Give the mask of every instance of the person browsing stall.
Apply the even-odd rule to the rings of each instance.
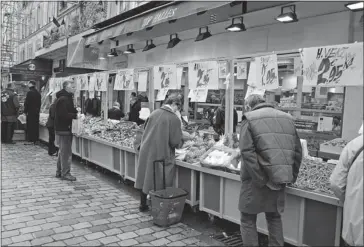
[[[154,110],[146,121],[140,147],[138,165],[136,177],[135,188],[141,190],[139,211],[148,211],[147,200],[147,196],[152,189],[153,191],[153,183],[154,179],[153,172],[153,162],[157,160],[165,160],[165,172],[166,186],[168,187],[172,186],[175,172],[175,149],[182,144],[182,135],[181,122],[176,113],[180,109],[181,103],[180,99],[175,95],[170,95],[166,102],[161,108]],[[162,183],[163,179],[162,174],[162,167],[156,167],[156,189],[158,190],[162,189]]]
[[[120,108],[120,104],[118,102],[114,102],[112,108],[108,110],[108,118],[111,119],[116,120],[120,120],[120,119],[125,117],[125,115]]]

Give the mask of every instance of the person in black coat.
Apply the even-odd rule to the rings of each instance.
[[[30,90],[27,94],[26,97],[24,105],[24,112],[26,115],[26,123],[27,139],[29,142],[36,143],[39,139],[39,120],[40,114],[41,100],[41,96],[39,92],[37,91],[35,87],[36,83],[35,81],[29,81],[28,86]]]
[[[221,107],[220,107],[217,109],[215,114],[214,129],[217,134],[222,135],[225,133],[225,97],[223,97],[221,101]],[[238,123],[238,115],[236,110],[234,108],[233,123],[233,133],[237,132],[236,131],[236,127]]]
[[[48,119],[46,125],[49,135],[48,150],[48,154],[51,156],[55,155],[54,154],[58,155],[58,151],[55,145],[55,127],[54,129],[55,114],[56,100],[54,100],[54,101],[51,105],[49,110],[49,114]]]
[[[112,108],[108,110],[108,118],[111,119],[116,120],[120,120],[120,119],[125,117],[125,114],[121,111],[120,106],[121,105],[117,102],[114,102],[113,106]]]
[[[135,93],[132,93],[131,104],[130,104],[129,121],[130,121],[134,122],[138,124],[140,122],[139,117],[139,113],[141,109],[141,102],[139,97],[138,96],[137,98]]]

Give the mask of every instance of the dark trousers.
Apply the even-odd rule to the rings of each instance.
[[[58,135],[59,139],[59,152],[57,164],[57,171],[56,173],[61,175],[62,177],[65,176],[70,173],[72,160],[72,142],[73,136],[71,135]]]
[[[8,122],[2,121],[1,124],[1,141],[4,143],[8,143],[12,142],[13,137],[15,128],[15,122]]]
[[[140,189],[140,206],[145,207],[143,206],[147,206],[147,194],[143,193],[142,189],[141,191]]]
[[[48,127],[49,140],[48,143],[48,154],[51,155],[52,155],[57,152],[57,149],[55,145],[55,131],[53,127]]]
[[[27,121],[26,125],[27,127],[27,131],[26,129],[27,135],[27,140],[30,142],[37,142],[39,139],[39,113],[28,113],[26,121]]]
[[[245,246],[259,246],[258,235],[256,223],[257,219],[257,214],[248,214],[241,212],[241,234],[244,247]],[[284,246],[283,228],[282,223],[281,215],[277,212],[266,212],[265,215],[267,222],[268,229],[269,233],[269,246]]]

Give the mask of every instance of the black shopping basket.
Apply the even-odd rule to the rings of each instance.
[[[154,191],[150,191],[152,214],[154,224],[162,227],[166,227],[180,222],[188,192],[180,188],[166,187],[165,178],[165,164],[164,160],[158,160],[153,162],[154,176]],[[163,187],[164,189],[156,191],[156,176],[155,172],[157,163],[161,163],[163,166]]]

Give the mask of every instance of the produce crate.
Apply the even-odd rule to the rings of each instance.
[[[342,205],[337,198],[328,195],[311,192],[289,187],[286,190],[286,196],[285,211],[282,218],[283,222],[283,229],[285,238],[285,242],[297,246],[307,245],[310,246],[340,246],[340,241],[342,218]],[[240,213],[238,209],[238,205],[241,185],[240,176],[206,168],[200,168],[200,175],[201,179],[200,188],[201,197],[200,200],[200,210],[235,223],[240,225]],[[266,222],[264,214],[258,214],[257,227],[260,233],[268,234]]]
[[[188,194],[186,202],[187,203],[192,207],[197,206],[199,203],[199,184],[200,176],[199,171],[194,170],[200,165],[195,164],[191,164],[184,162],[180,161],[176,161],[175,187],[185,189],[188,193]]]

